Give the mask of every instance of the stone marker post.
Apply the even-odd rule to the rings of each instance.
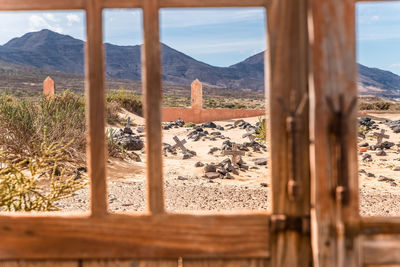
[[[201,110],[202,108],[202,83],[197,79],[191,83],[191,106],[193,110]]]
[[[43,84],[43,94],[47,97],[52,97],[54,95],[55,89],[55,84],[53,80],[48,76],[44,81]]]

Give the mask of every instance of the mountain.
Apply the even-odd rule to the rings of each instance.
[[[188,86],[196,77],[202,81],[206,87],[237,90],[245,90],[262,91],[264,87],[264,51],[248,58],[243,61],[228,67],[217,67],[201,62],[166,45],[161,43],[162,53],[162,78],[167,84]],[[0,61],[15,64],[14,66],[29,66],[50,71],[55,71],[82,75],[84,71],[84,42],[69,36],[56,33],[49,30],[41,30],[41,31],[28,33],[18,38],[14,38],[0,48]],[[105,43],[106,73],[106,78],[121,79],[139,81],[141,77],[141,46],[121,46]],[[359,89],[361,94],[372,94],[390,96],[400,96],[400,77],[390,72],[374,68],[369,68],[359,64]]]

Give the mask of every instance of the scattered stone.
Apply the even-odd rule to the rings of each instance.
[[[208,154],[212,154],[217,151],[220,150],[220,149],[216,147],[212,147],[209,151]]]
[[[369,144],[366,142],[359,145],[361,147],[369,147]]]
[[[188,180],[188,178],[186,177],[180,176],[179,175],[177,179],[180,180]]]
[[[376,153],[377,156],[386,156],[387,154],[383,149],[379,149]]]
[[[365,161],[372,161],[372,157],[371,154],[369,154],[365,153],[364,155],[363,153],[362,160]]]
[[[206,122],[202,124],[202,127],[207,128],[216,128],[217,126],[215,123],[211,122]]]
[[[212,172],[216,172],[216,166],[212,164],[207,164],[206,166],[205,164],[204,171],[205,173]]]
[[[144,143],[140,138],[139,136],[127,135],[129,136],[124,136],[120,138],[117,142],[118,145],[122,145],[123,148],[129,151],[133,151],[140,150],[144,147]]]
[[[371,173],[367,173],[366,176],[372,178],[376,177],[375,174]]]
[[[204,165],[204,163],[200,162],[196,162],[195,165],[195,167],[203,167]]]
[[[267,165],[267,158],[256,158],[258,159],[253,159],[253,161],[255,164],[256,165]]]
[[[400,166],[396,166],[391,170],[396,171],[400,171]]]
[[[392,178],[389,178],[382,175],[380,175],[378,179],[378,181],[389,182],[393,182],[396,181]]]
[[[145,130],[144,127],[139,127],[135,130],[139,133],[144,133]]]
[[[263,182],[264,183],[260,183],[261,186],[264,187],[268,187],[268,184]]]
[[[205,175],[206,178],[211,179],[215,179],[220,177],[220,174],[215,172],[206,172]]]

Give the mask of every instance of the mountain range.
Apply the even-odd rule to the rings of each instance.
[[[21,37],[15,38],[0,47],[0,73],[7,73],[6,69],[13,69],[33,67],[37,71],[46,70],[67,76],[82,75],[84,71],[84,41],[48,30],[42,30],[37,32],[30,32]],[[216,67],[197,60],[166,45],[161,43],[162,53],[162,78],[165,83],[172,85],[180,85],[187,86],[196,78],[203,82],[206,87],[234,90],[243,90],[262,91],[264,87],[264,51],[248,58],[243,61],[228,67]],[[141,77],[141,45],[123,46],[105,43],[106,73],[107,79],[121,79],[135,81],[139,81]],[[400,96],[400,76],[393,73],[375,68],[370,68],[359,64],[359,90],[361,94],[371,94],[381,96]]]

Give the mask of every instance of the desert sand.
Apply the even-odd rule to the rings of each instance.
[[[215,121],[216,125],[226,128],[221,133],[226,139],[204,140],[193,141],[186,136],[194,129],[181,127],[163,130],[163,142],[174,146],[173,136],[177,136],[181,140],[186,139],[185,147],[190,150],[195,151],[197,155],[187,159],[182,159],[183,153],[178,148],[176,156],[167,152],[164,157],[164,175],[166,208],[170,212],[207,212],[264,211],[270,209],[270,174],[268,166],[254,164],[253,159],[268,158],[268,142],[266,151],[254,152],[250,149],[242,158],[245,163],[250,168],[246,171],[239,171],[238,175],[232,174],[232,179],[209,179],[204,177],[204,167],[195,167],[196,162],[201,162],[205,164],[218,163],[231,156],[223,156],[221,151],[216,151],[212,155],[208,153],[212,147],[221,148],[223,142],[227,140],[240,144],[250,141],[242,137],[246,130],[239,128],[228,129],[237,120]],[[396,167],[400,167],[400,154],[398,145],[390,149],[386,149],[386,156],[377,156],[376,151],[370,150],[359,155],[360,214],[364,216],[400,216],[400,171],[396,171]],[[145,211],[145,174],[146,158],[144,152],[137,151],[141,158],[142,162],[115,160],[108,160],[109,199],[109,209],[114,212],[138,212]],[[60,202],[59,207],[64,211],[81,211],[88,210],[88,188],[77,192],[73,197]],[[370,135],[383,129],[390,139],[383,139],[398,144],[400,140],[400,134],[396,134],[382,121],[400,119],[400,114],[368,114],[377,124],[379,128],[372,130]],[[135,134],[139,134],[134,130],[144,126],[144,119],[130,114],[124,114],[132,116],[133,120],[137,125],[132,128]],[[359,138],[359,144],[367,142],[371,145],[376,144],[376,137],[368,136],[364,139]],[[259,118],[246,118],[245,121],[254,125]],[[371,161],[362,161],[364,153],[371,154]],[[219,130],[203,128],[211,133]],[[383,176],[390,179],[381,179]],[[145,134],[141,133],[142,139]]]

